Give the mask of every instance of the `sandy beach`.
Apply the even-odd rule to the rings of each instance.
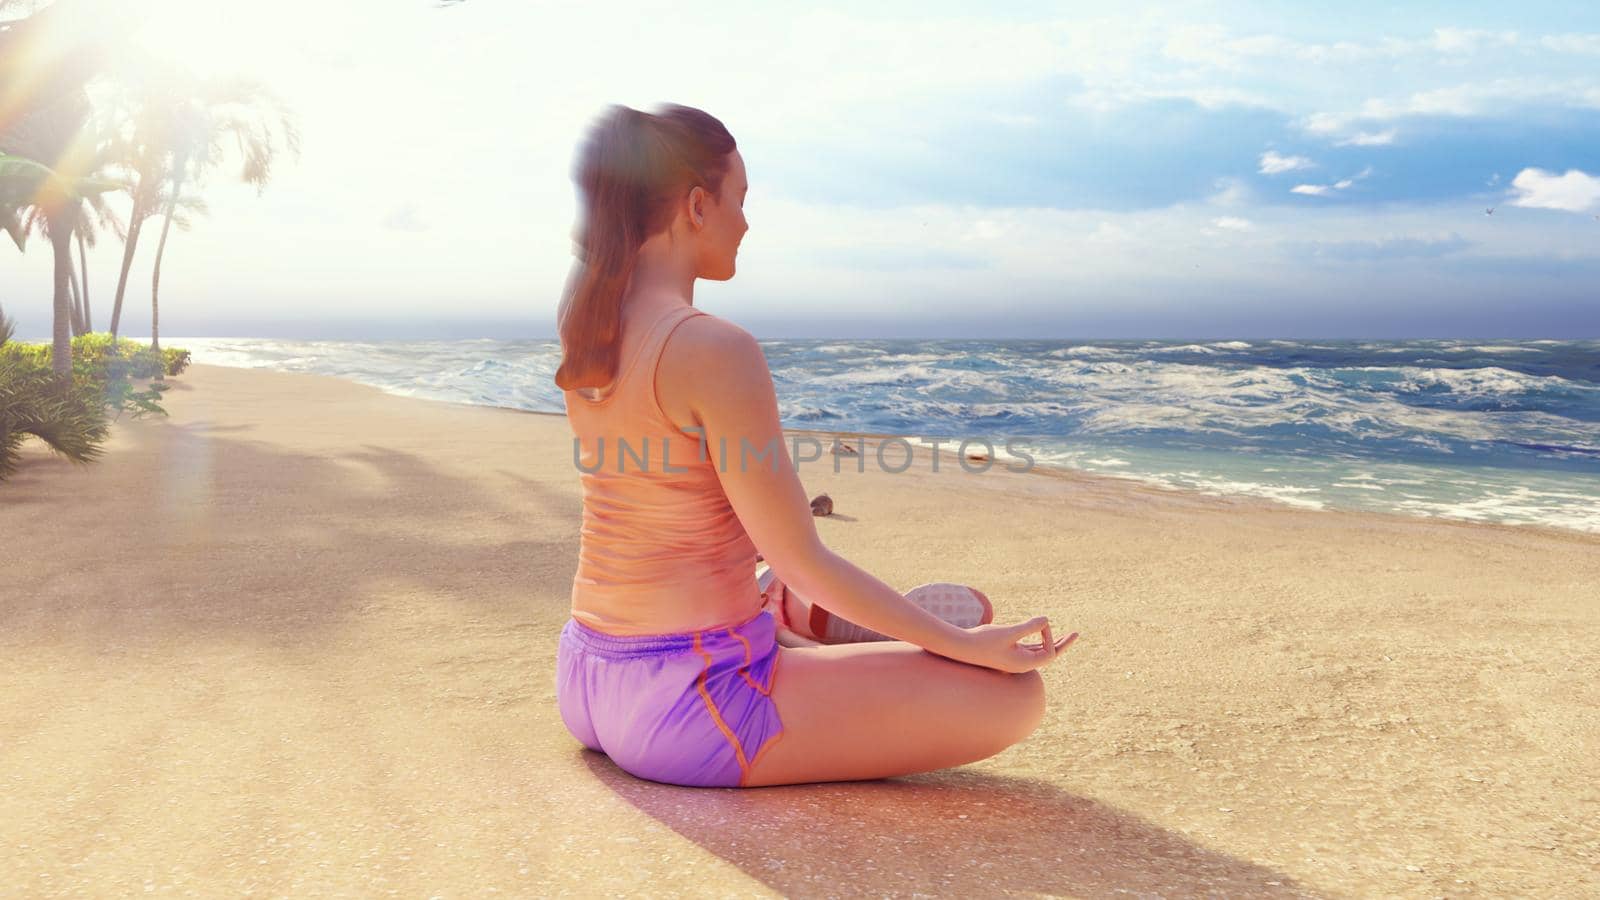
[[[899,588],[945,579],[984,588],[1003,623],[1042,613],[1081,641],[1043,673],[1051,695],[1046,721],[1030,739],[981,764],[888,781],[742,790],[679,788],[632,779],[566,733],[554,704],[554,657],[577,557],[580,496],[564,417],[409,399],[328,377],[198,365],[170,383],[169,418],[119,421],[100,463],[79,469],[31,441],[0,499],[0,895],[693,896],[1594,896],[1600,884],[1600,534],[1360,513],[1321,512],[1180,493],[1072,473],[964,473],[947,451],[936,474],[925,451],[908,473],[833,471],[831,456],[800,466],[808,494],[830,493],[836,513],[816,523],[828,546]]]

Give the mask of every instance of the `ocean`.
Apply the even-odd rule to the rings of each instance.
[[[997,466],[1024,464],[1003,442],[1047,465],[1212,494],[1259,497],[1301,508],[1363,510],[1600,532],[1600,340],[1315,340],[1239,340],[1196,343],[1154,340],[832,340],[763,340],[785,428],[905,435],[911,443],[971,439],[969,454],[991,441]],[[407,396],[562,414],[563,396],[552,380],[560,352],[554,340],[332,341],[172,337],[164,344],[189,348],[198,363],[324,374],[353,380]],[[903,456],[890,450],[885,463],[893,469]]]

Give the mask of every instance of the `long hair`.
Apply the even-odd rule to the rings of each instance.
[[[646,239],[671,226],[678,201],[696,185],[718,197],[736,142],[720,121],[699,109],[675,104],[660,104],[653,115],[614,103],[595,120],[584,139],[573,174],[580,193],[579,219],[575,229],[575,260],[562,296],[563,317],[558,325],[563,357],[553,379],[563,391],[602,386],[613,381],[619,361],[622,301],[636,264],[638,250]]]

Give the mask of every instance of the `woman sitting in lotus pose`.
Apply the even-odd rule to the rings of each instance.
[[[578,257],[557,314],[563,357],[554,381],[562,388],[583,492],[580,550],[569,619],[560,637],[556,680],[561,717],[575,738],[637,777],[680,785],[736,787],[870,779],[923,772],[985,759],[1031,734],[1043,717],[1045,699],[1040,669],[1077,637],[1053,638],[1046,617],[998,626],[982,593],[956,584],[924,585],[904,595],[823,546],[781,432],[772,377],[758,343],[747,331],[692,305],[696,279],[731,280],[737,249],[748,228],[742,209],[748,187],[745,164],[730,134],[716,118],[693,108],[668,104],[652,114],[614,105],[591,127],[575,172],[583,203],[576,233]],[[757,548],[770,570],[756,579]]]

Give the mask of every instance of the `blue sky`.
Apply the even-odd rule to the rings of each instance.
[[[173,239],[163,273],[163,331],[169,335],[348,337],[547,337],[570,255],[572,154],[584,126],[607,103],[687,102],[720,117],[737,138],[752,181],[738,275],[727,283],[699,282],[695,302],[766,337],[1600,337],[1600,14],[1580,3],[1345,5],[1315,12],[1302,3],[1008,4],[1000,11],[953,3],[776,6],[659,3],[590,5],[474,0],[446,9],[398,0],[217,4],[174,0],[174,23],[150,40],[203,70],[241,70],[268,78],[301,116],[305,150],[260,197],[215,176],[207,192],[212,215]],[[49,261],[42,244],[0,268],[0,301],[29,337],[47,334]],[[97,324],[104,328],[118,250],[110,240],[92,255]],[[136,269],[127,318],[148,322],[148,255]],[[651,23],[617,31],[620,18]]]

